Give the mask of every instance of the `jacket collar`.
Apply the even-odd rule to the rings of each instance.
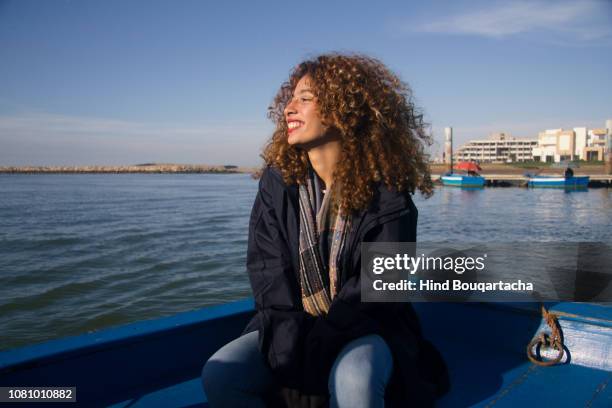
[[[382,222],[383,218],[389,217],[409,209],[414,205],[406,192],[391,191],[382,183],[378,183],[374,192],[374,196],[368,208],[353,214],[352,224],[349,238],[347,241],[348,248],[352,248],[357,240],[361,239],[368,231],[372,227]],[[296,212],[296,222],[299,217],[299,190],[297,184],[287,186],[287,192],[289,197]],[[299,231],[299,223],[296,223],[296,227]]]
[[[363,224],[368,224],[395,212],[400,212],[409,208],[413,205],[411,200],[407,197],[408,193],[404,192],[390,191],[384,184],[380,182],[376,185],[373,198],[368,208],[357,212],[353,215],[351,232],[357,231]],[[297,213],[299,210],[299,190],[297,184],[287,185],[287,193]]]

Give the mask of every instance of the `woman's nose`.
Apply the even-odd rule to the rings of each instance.
[[[295,114],[296,112],[294,101],[294,99],[291,99],[286,106],[284,111],[285,115],[286,116],[290,114]]]

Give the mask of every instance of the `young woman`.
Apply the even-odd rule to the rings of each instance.
[[[282,395],[287,405],[357,407],[408,406],[428,406],[448,386],[445,367],[438,353],[421,335],[418,320],[411,306],[405,303],[362,303],[360,289],[360,242],[416,242],[417,211],[410,197],[418,188],[425,195],[432,194],[432,185],[423,147],[429,140],[408,88],[379,61],[365,56],[328,54],[300,63],[281,87],[268,114],[277,126],[263,154],[265,162],[250,220],[247,266],[257,312],[241,337],[226,345],[210,358],[203,370],[203,384],[211,406],[267,406]]]

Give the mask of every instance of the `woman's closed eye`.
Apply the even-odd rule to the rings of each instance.
[[[313,100],[313,97],[309,96],[300,96],[298,97],[294,97],[291,99],[295,100],[299,101],[297,102],[304,103],[309,102]]]

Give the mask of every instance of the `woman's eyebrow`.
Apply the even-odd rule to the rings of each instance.
[[[304,92],[312,93],[311,89],[307,88],[306,89],[302,89],[299,93],[299,94],[306,93]]]

